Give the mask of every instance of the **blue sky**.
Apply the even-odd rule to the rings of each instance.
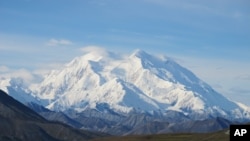
[[[207,1],[203,0],[0,0],[0,77],[17,76],[33,79],[32,74],[41,73],[52,68],[55,68],[77,56],[82,55],[81,48],[92,46],[96,46],[120,52],[124,52],[128,53],[139,48],[154,54],[163,54],[175,58],[178,62],[194,72],[198,76],[224,95],[230,98],[244,103],[250,105],[250,15],[250,0],[211,0]]]

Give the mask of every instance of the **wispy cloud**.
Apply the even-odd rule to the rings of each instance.
[[[43,77],[53,70],[61,68],[64,65],[61,63],[53,63],[49,64],[40,64],[40,67],[33,70],[29,70],[24,68],[15,69],[5,66],[4,65],[0,66],[0,80],[3,79],[21,79],[24,83],[24,85],[28,85],[39,82],[44,79],[43,78]]]
[[[0,33],[0,51],[5,51],[18,52],[32,52],[36,50],[37,49],[33,47],[35,46],[37,47],[41,41],[34,37],[30,36],[25,36],[12,34],[8,34]],[[2,52],[0,52],[1,55]]]
[[[8,72],[9,70],[10,69],[6,66],[0,66],[0,73]]]
[[[22,69],[16,69],[16,70],[9,68],[5,66],[0,66],[0,79],[18,78],[22,79],[23,80],[25,84],[30,84],[30,83],[35,81],[36,77],[35,79],[36,76],[30,71],[26,69],[20,68]]]
[[[53,38],[49,40],[46,44],[48,46],[54,46],[67,45],[71,45],[74,43],[72,41],[64,39],[55,39]]]
[[[240,75],[234,78],[237,80],[250,81],[250,73],[248,74]]]
[[[99,46],[89,45],[91,46],[87,46],[80,48],[80,51],[84,53],[84,54],[89,53],[90,53],[90,52],[95,54],[99,56],[108,56],[108,51],[104,48]]]
[[[93,45],[88,45],[90,46],[85,46],[79,49],[84,53],[89,52],[103,51],[105,51],[105,49],[99,46]]]

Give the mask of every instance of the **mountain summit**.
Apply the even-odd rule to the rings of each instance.
[[[173,111],[181,113],[190,118],[199,119],[204,119],[214,117],[222,117],[228,119],[250,119],[249,111],[245,110],[235,103],[229,100],[217,92],[187,69],[183,67],[170,58],[164,57],[158,57],[147,53],[141,50],[137,50],[130,55],[121,56],[108,52],[89,52],[82,56],[74,59],[69,63],[65,65],[63,69],[53,71],[45,77],[44,81],[32,90],[39,100],[43,101],[43,105],[52,110],[59,111],[69,111],[82,112],[89,109],[93,109],[104,112],[111,111],[119,114],[138,113],[146,113],[153,114],[156,112],[164,115],[169,111]]]

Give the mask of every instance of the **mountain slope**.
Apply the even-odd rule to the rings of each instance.
[[[149,54],[141,50],[138,50],[128,56],[118,56],[113,53],[108,52],[100,54],[101,53],[91,52],[79,57],[75,58],[62,69],[53,71],[47,75],[42,83],[33,88],[33,93],[42,101],[46,101],[42,104],[51,110],[62,111],[73,110],[77,112],[81,112],[87,109],[97,109],[98,105],[106,105],[103,110],[111,110],[120,114],[124,114],[133,112],[144,113],[154,113],[154,111],[159,111],[164,114],[167,111],[175,111],[180,112],[194,119],[205,119],[211,117],[221,117],[232,120],[237,119],[237,120],[250,119],[249,111],[246,112],[244,109],[215,91],[207,84],[194,75],[192,72],[181,66],[171,59],[166,57],[157,57]]]
[[[25,105],[27,106],[40,115],[46,119],[50,121],[54,121],[64,123],[73,127],[77,128],[81,128],[83,126],[80,123],[72,119],[62,112],[58,112],[52,111],[46,108],[45,108],[42,106],[35,103],[29,103]]]
[[[48,141],[71,140],[69,141],[76,140],[87,140],[96,137],[104,136],[101,134],[88,132],[74,129],[66,125],[60,123],[50,122],[46,120],[42,117],[24,105],[14,99],[1,90],[0,91],[0,140],[21,141],[34,141],[32,140],[41,141]]]
[[[220,130],[227,127],[230,123],[250,121],[250,108],[242,104],[230,101],[196,76],[190,71],[180,65],[170,58],[166,57],[153,56],[141,50],[138,50],[129,55],[120,55],[110,52],[89,52],[79,57],[77,57],[60,69],[51,71],[48,75],[44,76],[44,80],[40,83],[25,87],[15,80],[1,81],[0,84],[12,96],[37,111],[42,115],[53,121],[61,121],[75,127],[92,131],[99,131],[117,135],[138,134],[149,133],[147,134],[174,132],[204,132]],[[33,107],[31,103],[36,103],[39,107]],[[50,110],[43,112],[42,106]],[[186,127],[181,125],[189,125]]]
[[[0,106],[1,115],[2,117],[11,119],[12,118],[18,119],[21,120],[37,121],[42,122],[46,122],[46,120],[36,113],[29,108],[25,106],[19,102],[9,96],[1,90],[0,91],[0,100],[1,108]]]

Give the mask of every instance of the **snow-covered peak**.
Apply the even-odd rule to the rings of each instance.
[[[131,57],[145,58],[148,58],[150,55],[144,51],[140,49],[136,49],[130,56]]]
[[[237,113],[241,119],[245,117],[243,113],[245,109],[224,97],[215,91],[207,84],[201,80],[190,71],[169,58],[165,57],[163,58],[149,54],[141,50],[137,50],[130,55],[120,57],[114,53],[102,51],[98,52],[86,52],[83,56],[75,58],[62,69],[52,71],[44,80],[41,84],[39,84],[34,92],[42,101],[47,101],[42,104],[53,110],[62,111],[69,110],[82,111],[89,108],[96,109],[100,104],[109,105],[110,110],[117,112],[143,112],[162,111],[163,113],[169,110],[172,110],[185,113],[185,115],[196,113],[203,114],[210,116],[222,116],[226,118],[233,118],[232,113]]]

